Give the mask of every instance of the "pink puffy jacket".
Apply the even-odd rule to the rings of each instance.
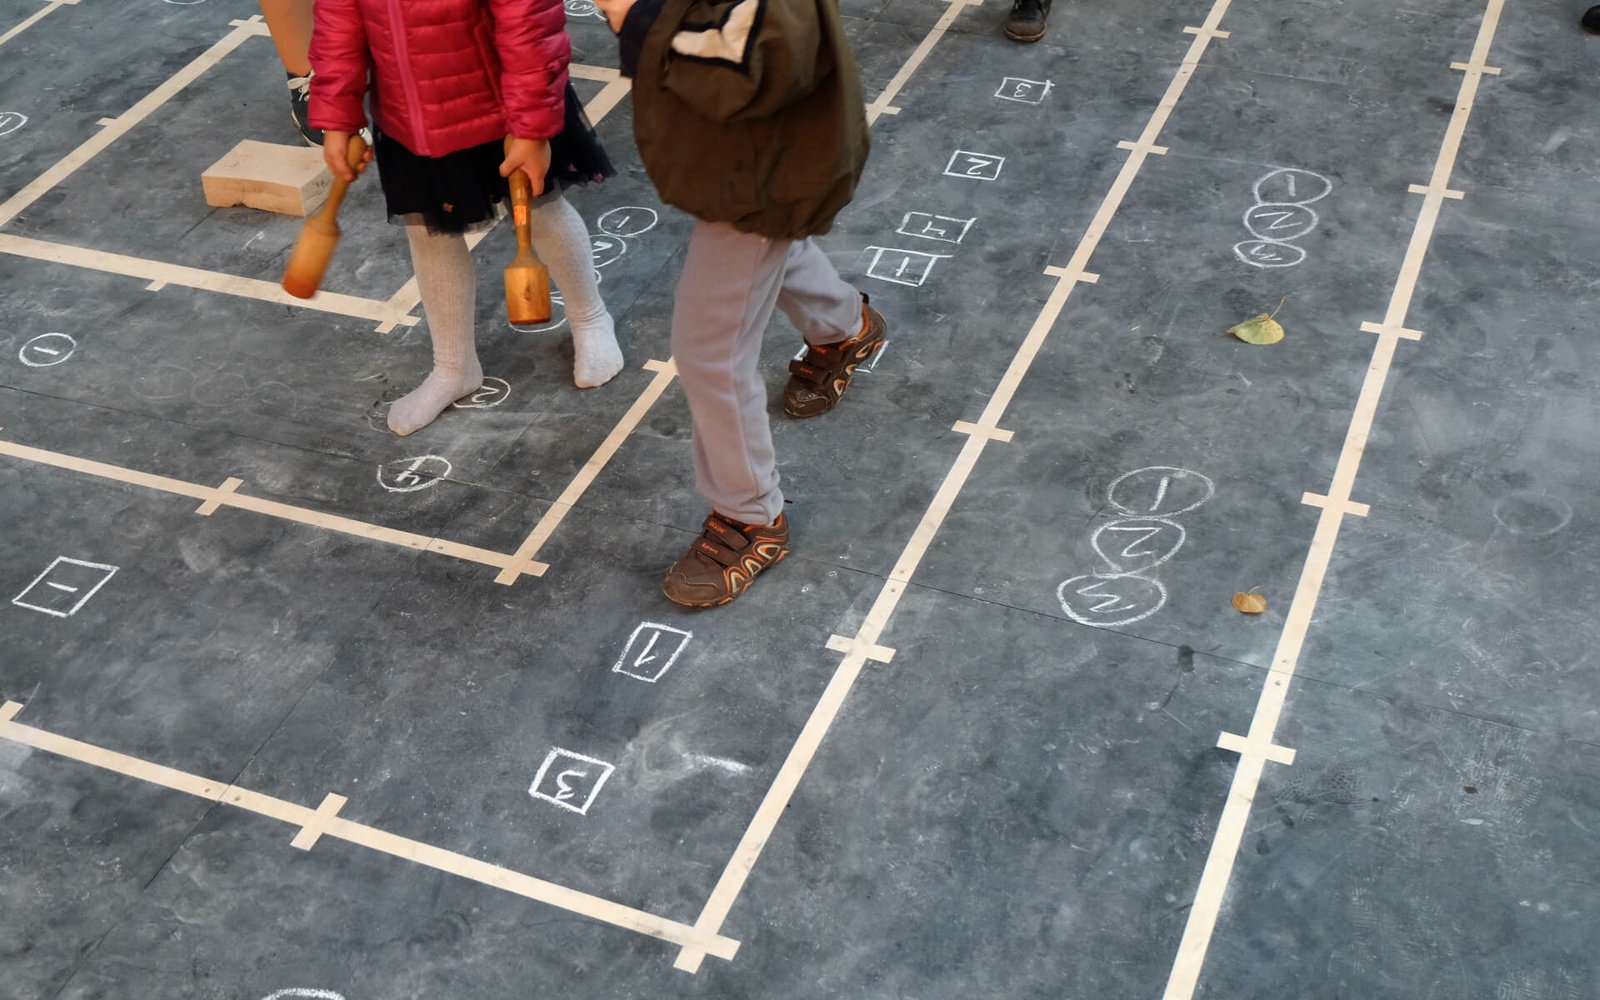
[[[314,128],[354,132],[367,124],[363,103],[371,79],[374,90],[373,115],[379,128],[418,155],[438,157],[513,134],[519,138],[548,139],[562,130],[571,48],[562,0],[317,0],[310,56],[314,73],[308,121]]]

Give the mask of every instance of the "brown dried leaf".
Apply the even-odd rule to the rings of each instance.
[[[1252,591],[1236,593],[1232,599],[1232,605],[1235,610],[1243,614],[1254,615],[1263,613],[1268,607],[1265,595]]]

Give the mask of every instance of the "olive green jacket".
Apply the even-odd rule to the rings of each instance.
[[[638,0],[622,29],[625,72],[632,71],[635,135],[642,160],[662,199],[702,220],[729,223],[740,229],[772,238],[799,239],[828,231],[837,213],[850,201],[866,160],[870,144],[858,71],[846,40],[836,0]]]

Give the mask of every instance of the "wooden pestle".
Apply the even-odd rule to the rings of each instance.
[[[307,299],[316,294],[340,237],[337,214],[344,199],[350,182],[335,176],[327,200],[319,211],[307,219],[284,272],[282,286],[287,293],[298,298]],[[353,134],[349,141],[347,161],[353,170],[359,169],[368,146],[360,134]]]
[[[548,268],[535,255],[532,245],[530,210],[533,197],[531,181],[526,173],[520,169],[512,172],[509,179],[513,210],[513,217],[518,248],[512,263],[504,269],[504,278],[508,319],[510,323],[521,326],[548,322],[553,316]]]

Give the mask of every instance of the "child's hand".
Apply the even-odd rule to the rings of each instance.
[[[366,150],[360,164],[353,171],[348,162],[349,144],[351,133],[343,131],[325,131],[324,136],[323,151],[325,163],[334,175],[348,181],[354,181],[357,175],[365,170],[367,165],[373,161],[374,155],[370,147]]]
[[[596,5],[605,17],[614,33],[619,33],[628,12],[634,4],[635,0],[595,0]]]
[[[520,169],[529,177],[535,198],[543,193],[546,178],[551,162],[551,152],[548,140],[537,140],[509,137],[506,146],[506,156],[500,167],[500,174],[504,177],[510,177],[513,172]]]

